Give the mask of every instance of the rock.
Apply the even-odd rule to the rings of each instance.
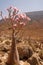
[[[29,64],[26,60],[24,63],[24,65],[30,65],[30,62]]]
[[[43,61],[40,61],[40,64],[43,65]]]
[[[40,65],[39,61],[39,57],[37,53],[35,53],[29,58],[28,58],[27,62],[31,63],[29,64],[32,65]]]
[[[30,65],[27,61],[23,62],[25,61],[20,61],[20,65]]]
[[[3,62],[1,63],[0,64],[1,65],[5,65],[5,63]]]
[[[9,50],[9,46],[3,45],[5,46],[1,45],[0,47],[0,51],[7,52]]]
[[[36,50],[36,53],[39,53],[40,51],[40,49],[38,47]]]
[[[24,65],[24,62],[22,61],[20,61],[20,65]]]
[[[38,63],[36,58],[34,57],[30,58],[29,57],[28,62],[32,65],[36,65]]]
[[[8,40],[5,40],[1,43],[8,45],[10,45],[11,41],[12,40],[6,39]]]
[[[20,46],[20,45],[16,48],[18,48],[19,55],[21,60],[26,60],[30,57],[31,57],[33,53],[32,48],[27,45],[28,46],[24,45]]]
[[[1,43],[3,44],[0,44],[0,50],[4,52],[6,52],[10,50],[11,42],[10,40],[5,40]]]
[[[42,49],[39,53],[39,57],[43,60],[43,51]]]
[[[5,62],[7,61],[8,55],[6,52],[2,58],[2,61]]]

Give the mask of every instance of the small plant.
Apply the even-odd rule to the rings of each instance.
[[[19,13],[19,9],[18,9],[15,7],[10,6],[7,10],[8,12],[8,18],[10,23],[11,21],[12,27],[11,25],[12,31],[12,42],[11,49],[9,54],[8,59],[6,63],[6,65],[15,65],[13,64],[18,65],[20,65],[19,60],[19,56],[18,51],[16,46],[16,42],[15,35],[16,34],[15,31],[17,28],[19,30],[27,24],[27,22],[31,20],[30,18],[26,16],[27,15],[23,13],[21,14]],[[6,21],[6,16],[4,20]],[[19,32],[19,31],[18,30],[18,32]]]

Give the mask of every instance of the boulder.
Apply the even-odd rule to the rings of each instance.
[[[17,46],[19,54],[21,60],[26,60],[30,57],[32,56],[33,52],[32,48],[28,45],[19,45]]]
[[[23,62],[25,61],[20,61],[20,65],[30,65],[27,61]]]
[[[31,63],[29,64],[32,65],[40,65],[39,59],[40,59],[37,53],[35,53],[29,58],[28,58],[27,62]]]

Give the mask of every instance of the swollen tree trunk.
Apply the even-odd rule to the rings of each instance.
[[[19,63],[19,56],[18,51],[16,46],[14,34],[14,30],[13,29],[12,36],[12,42],[11,49],[9,54],[7,63],[5,64],[10,65],[15,65],[13,64],[17,65],[21,65]]]

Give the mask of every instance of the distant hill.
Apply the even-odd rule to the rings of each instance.
[[[35,29],[36,27],[40,29],[40,28],[43,29],[43,11],[37,11],[35,12],[28,12],[26,13],[28,17],[29,16],[31,19],[31,20],[30,24],[31,22],[31,26],[32,24]]]
[[[26,12],[27,16],[29,16],[33,19],[38,19],[43,18],[43,11],[36,11],[32,12]]]

